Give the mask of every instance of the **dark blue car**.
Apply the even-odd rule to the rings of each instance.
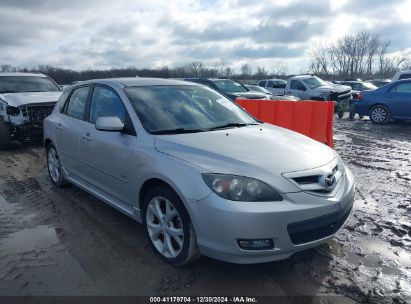
[[[355,109],[357,114],[364,115],[368,115],[373,123],[380,124],[384,124],[392,120],[411,120],[411,79],[410,79],[393,82],[375,90],[362,92],[358,97]]]

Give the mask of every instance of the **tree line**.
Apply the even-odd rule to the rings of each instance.
[[[322,44],[318,43],[314,44],[311,50],[311,58],[310,71],[325,78],[336,78],[340,79],[349,78],[391,78],[397,71],[411,68],[410,53],[404,51],[391,54],[389,52],[390,41],[382,39],[378,34],[373,34],[366,32],[359,33],[345,36],[334,43]]]
[[[390,41],[381,39],[378,35],[365,32],[359,33],[345,36],[334,43],[324,44],[315,43],[310,51],[311,63],[306,72],[315,74],[329,80],[335,80],[349,78],[391,78],[396,71],[404,69],[411,69],[410,53],[400,52],[393,55],[389,51]],[[259,66],[253,69],[248,63],[242,65],[238,72],[223,62],[206,66],[202,61],[194,61],[184,65],[172,67],[166,66],[158,68],[114,68],[103,70],[84,70],[80,71],[47,65],[40,65],[35,68],[17,67],[6,64],[0,65],[0,72],[38,72],[48,75],[60,84],[69,84],[75,81],[119,77],[137,77],[186,78],[194,77],[215,78],[230,78],[238,80],[271,78],[286,78],[290,76],[287,64],[283,62],[279,62],[270,70],[263,66]]]

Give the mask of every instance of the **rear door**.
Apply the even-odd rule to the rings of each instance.
[[[87,115],[88,125],[80,136],[80,151],[81,159],[84,161],[83,172],[84,179],[89,183],[101,191],[122,202],[131,204],[136,197],[137,190],[130,186],[130,181],[134,180],[138,170],[136,162],[133,162],[133,156],[136,149],[137,139],[135,131],[123,102],[117,93],[110,87],[102,85],[96,85],[91,95],[90,107]],[[108,117],[113,116],[119,117],[125,125],[124,132],[116,132],[100,131],[95,128],[95,122],[100,117]]]
[[[82,166],[82,164],[79,153],[79,147],[80,135],[86,127],[88,123],[84,121],[85,117],[87,101],[90,93],[90,86],[86,85],[87,86],[76,87],[71,93],[62,110],[55,123],[56,145],[66,173],[70,176],[79,176]]]
[[[411,117],[411,80],[406,82],[402,82],[398,84],[391,88],[387,95],[387,102],[390,109],[393,117]]]

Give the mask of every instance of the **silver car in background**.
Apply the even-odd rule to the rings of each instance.
[[[176,266],[185,265],[203,254],[220,260],[237,263],[256,263],[285,259],[294,253],[323,243],[332,237],[344,225],[352,208],[355,189],[353,175],[334,150],[303,135],[275,126],[259,122],[225,97],[205,86],[183,81],[147,78],[126,78],[86,81],[74,85],[63,93],[53,112],[44,122],[44,141],[50,178],[53,184],[60,187],[69,182],[76,185],[144,225],[152,246],[162,259]]]

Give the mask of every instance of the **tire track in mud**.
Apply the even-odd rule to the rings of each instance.
[[[65,189],[55,189],[49,181],[44,161],[39,157],[43,153],[41,148],[31,148],[27,154],[25,150],[11,155],[0,152],[0,193],[14,210],[14,214],[20,214],[24,208],[24,214],[32,213],[27,222],[16,226],[14,215],[7,214],[5,209],[0,208],[0,226],[10,228],[2,230],[0,237],[6,237],[23,230],[34,229],[40,225],[55,232],[58,242],[42,250],[35,250],[27,252],[0,252],[2,258],[0,264],[0,295],[3,281],[6,288],[13,286],[16,290],[27,289],[25,282],[15,282],[15,279],[25,278],[27,273],[34,269],[52,267],[65,269],[65,264],[75,264],[81,273],[83,284],[76,284],[77,292],[89,292],[96,294],[148,294],[154,290],[166,292],[180,289],[192,281],[192,274],[181,274],[174,268],[166,266],[153,255],[140,225],[76,187],[69,187]],[[154,276],[154,280],[147,280],[148,273]],[[44,290],[33,291],[41,295]],[[58,286],[60,290],[68,287]]]
[[[407,211],[411,206],[411,185],[407,179],[408,175],[411,170],[411,138],[410,125],[391,125],[376,127],[365,121],[342,121],[337,122],[335,132],[337,150],[353,171],[356,177],[357,191],[357,198],[353,212],[348,224],[337,237],[338,242],[348,247],[346,261],[350,261],[344,268],[345,275],[341,277],[349,278],[350,284],[341,279],[330,284],[331,288],[339,289],[341,293],[359,294],[372,302],[385,302],[396,301],[402,304],[411,299],[411,260],[410,215]],[[351,290],[352,285],[357,287]]]

